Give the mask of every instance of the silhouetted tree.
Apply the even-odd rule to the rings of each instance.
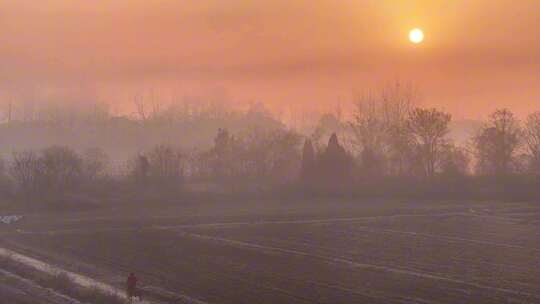
[[[398,82],[386,84],[383,89],[376,93],[363,95],[358,99],[354,113],[354,119],[350,122],[360,153],[362,169],[373,172],[381,171],[387,168],[391,174],[400,175],[410,172],[415,160],[412,145],[412,137],[407,127],[407,122],[414,105],[418,99],[418,94],[412,87]],[[377,161],[368,166],[373,159]],[[377,164],[380,168],[374,168]]]
[[[214,177],[220,179],[224,179],[230,176],[231,172],[231,163],[233,151],[235,147],[235,141],[234,137],[229,134],[228,130],[221,128],[219,128],[216,136],[214,140],[214,146],[211,152],[212,156],[212,168]]]
[[[540,112],[536,112],[529,115],[525,123],[524,133],[524,137],[528,155],[529,159],[529,169],[532,174],[536,175],[540,175]]]
[[[302,160],[301,175],[304,180],[306,180],[310,178],[313,173],[313,168],[315,160],[315,153],[311,140],[307,139],[306,139],[304,143],[303,149],[302,152]]]
[[[340,146],[338,138],[336,134],[337,133],[333,133],[329,139],[327,147],[324,155],[330,159],[337,159],[335,160],[342,158],[342,156],[346,154],[345,150]]]
[[[393,173],[397,175],[409,174],[416,161],[414,157],[413,149],[411,145],[411,135],[407,127],[407,123],[410,114],[415,104],[419,99],[417,91],[411,85],[407,85],[397,81],[387,85],[380,93],[381,109],[383,119],[387,127],[387,148],[389,161],[388,164]]]
[[[413,136],[404,123],[398,123],[400,124],[391,125],[388,130],[388,166],[391,173],[397,176],[409,175],[415,172],[415,168],[418,163],[417,154],[416,156],[413,141]]]
[[[270,169],[270,177],[273,183],[278,183],[283,184],[292,180],[298,178],[298,174],[301,164],[300,146],[301,142],[301,136],[295,132],[290,130],[280,129],[282,130],[275,130],[270,132],[268,136],[269,140],[268,147],[269,158],[271,166]]]
[[[469,169],[470,159],[469,155],[465,149],[456,146],[448,143],[441,146],[439,153],[439,169],[442,175],[448,177],[463,177],[468,173]]]
[[[148,186],[149,181],[149,177],[150,165],[148,158],[144,155],[143,154],[139,154],[135,159],[133,162],[133,166],[131,172],[132,175],[138,185],[142,187]]]
[[[242,137],[235,153],[235,159],[238,164],[236,167],[242,171],[244,176],[257,180],[273,184],[277,183],[281,184],[287,181],[297,178],[301,164],[301,157],[299,148],[301,137],[295,132],[289,130],[279,129],[270,131],[255,129]]]
[[[313,129],[313,134],[311,138],[313,143],[317,145],[323,145],[327,142],[324,142],[330,135],[335,133],[338,134],[343,134],[345,130],[346,125],[337,114],[331,113],[324,113],[319,118],[314,130]]]
[[[356,108],[353,114],[353,120],[349,122],[352,129],[355,140],[360,150],[360,165],[362,174],[368,177],[380,176],[384,174],[385,170],[384,166],[388,132],[388,126],[382,119],[379,101],[372,99],[371,94],[359,100],[356,104]]]
[[[168,145],[158,145],[148,153],[149,173],[149,177],[154,185],[163,186],[177,186],[180,181],[181,181],[182,175],[181,154],[172,147]]]
[[[219,128],[216,137],[214,141],[214,149],[216,153],[221,155],[226,153],[230,148],[231,142],[232,142],[232,138],[229,134],[229,132],[225,129]]]
[[[414,149],[423,169],[423,174],[427,177],[432,177],[435,173],[437,164],[440,160],[442,147],[448,141],[445,137],[449,131],[448,125],[451,120],[451,115],[435,109],[428,109],[416,108],[411,113],[407,123],[407,128],[412,135],[412,142]]]
[[[340,186],[347,182],[351,176],[353,162],[352,159],[345,150],[339,143],[337,135],[333,133],[330,138],[326,149],[321,156],[318,162],[318,166],[320,170],[319,176],[330,186]]]
[[[372,149],[365,147],[360,154],[360,174],[366,178],[371,179],[377,178],[382,176],[385,174],[386,170],[384,154],[380,153],[377,153]]]
[[[515,169],[517,151],[521,144],[521,139],[522,131],[519,122],[509,110],[503,109],[493,112],[478,134],[474,138],[474,145],[476,154],[478,171],[485,174],[490,174],[498,176],[505,176],[510,173]]]
[[[80,156],[73,150],[67,147],[57,146],[53,146],[43,150],[40,157],[41,169],[40,179],[46,189],[54,191],[62,192],[69,190],[78,185],[81,181],[83,170],[83,162]]]
[[[107,154],[100,148],[90,148],[85,151],[82,158],[83,164],[83,174],[86,180],[91,181],[95,181],[106,176],[109,172],[109,159]]]
[[[33,151],[24,151],[20,152],[14,152],[13,155],[11,165],[9,169],[9,173],[11,177],[14,181],[16,186],[22,193],[27,194],[33,193],[38,190],[38,183],[39,177],[41,173],[41,169],[42,165],[37,154]]]
[[[136,108],[136,113],[141,121],[145,122],[147,120],[148,116],[146,106],[146,104],[143,96],[139,95],[137,95],[133,97],[133,102]]]

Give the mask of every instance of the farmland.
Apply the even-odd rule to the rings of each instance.
[[[125,208],[87,212],[30,216],[13,228],[3,228],[1,238],[5,246],[121,288],[128,272],[133,271],[139,276],[142,286],[152,294],[172,294],[181,296],[184,302],[213,303],[540,303],[540,206],[534,203],[378,202],[326,202],[256,202]]]

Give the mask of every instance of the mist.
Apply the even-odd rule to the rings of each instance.
[[[366,1],[361,4],[355,2],[311,1],[256,1],[161,1],[150,4],[143,1],[106,1],[92,3],[52,0],[36,5],[32,1],[3,2],[0,20],[0,88],[2,100],[11,99],[23,104],[31,91],[42,100],[43,96],[84,87],[75,102],[88,99],[87,90],[126,114],[132,111],[130,99],[139,92],[153,90],[169,99],[192,95],[203,95],[210,90],[226,90],[233,97],[246,103],[252,101],[263,102],[271,107],[295,106],[308,108],[333,109],[338,102],[351,102],[354,92],[379,86],[390,79],[398,78],[415,83],[423,90],[426,102],[432,106],[441,107],[462,118],[485,118],[488,113],[498,108],[511,106],[521,116],[533,110],[531,106],[540,96],[534,85],[538,69],[537,55],[540,46],[535,37],[538,20],[533,13],[539,8],[535,1],[524,1],[517,5],[504,1],[456,1],[436,3],[429,1]],[[407,30],[417,25],[425,29],[427,38],[421,48],[411,48],[406,39]]]
[[[474,0],[337,0],[102,0],[0,1],[0,302],[22,304],[106,303],[111,304],[155,304],[178,303],[212,304],[461,303],[540,303],[540,204],[540,39],[540,1]]]

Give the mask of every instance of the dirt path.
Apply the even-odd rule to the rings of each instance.
[[[35,304],[40,303],[63,304],[82,304],[77,300],[57,292],[48,288],[44,288],[33,282],[18,275],[0,269],[0,293],[2,296],[0,300],[7,301],[10,303],[33,303]]]

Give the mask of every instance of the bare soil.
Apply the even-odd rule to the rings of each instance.
[[[322,201],[310,202],[296,202],[263,201],[220,204],[142,206],[63,214],[46,214],[29,216],[14,227],[0,227],[0,245],[35,256],[75,272],[80,272],[122,289],[125,277],[131,270],[138,275],[143,289],[152,297],[162,296],[164,302],[229,303],[540,303],[540,203],[471,202]]]

